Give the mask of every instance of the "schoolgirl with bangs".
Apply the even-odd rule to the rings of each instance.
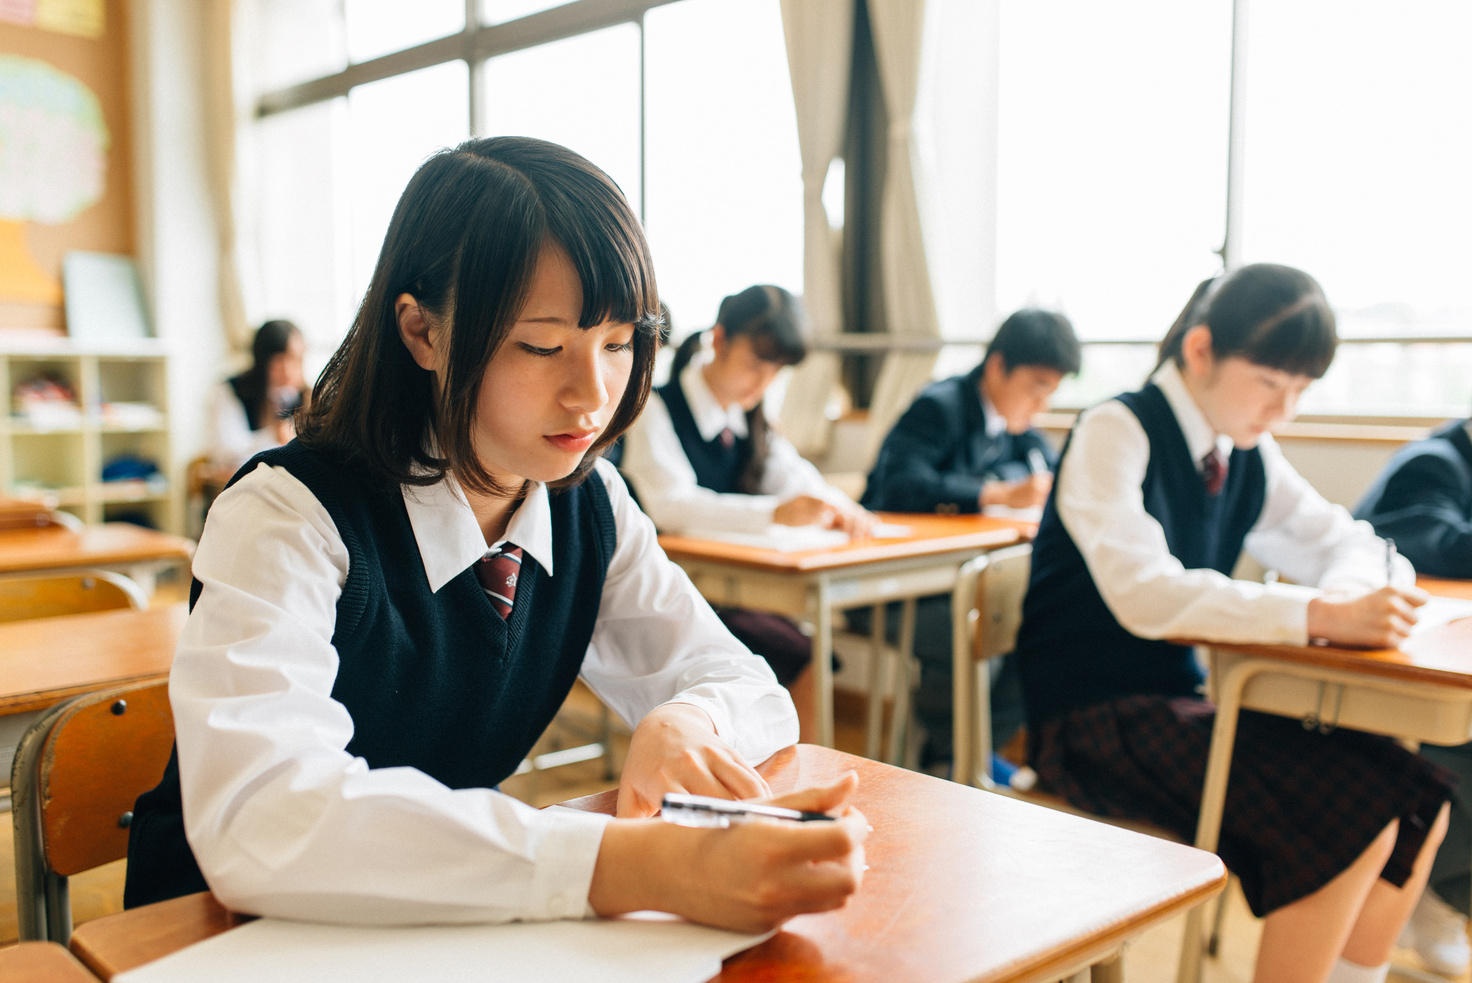
[[[601,454],[635,419],[647,397],[661,320],[652,262],[636,216],[604,173],[568,149],[526,137],[473,140],[428,159],[399,199],[367,294],[347,337],[324,371],[296,441],[249,461],[214,504],[193,563],[192,607],[170,678],[177,747],[163,779],[134,809],[125,904],[142,904],[208,888],[231,910],[299,919],[384,924],[562,919],[657,908],[730,929],[768,929],[796,913],[841,906],[860,880],[865,821],[846,804],[854,778],[782,798],[784,804],[842,814],[834,824],[751,824],[728,830],[684,829],[652,818],[667,790],[746,798],[772,794],[753,766],[797,738],[795,708],[766,665],[737,642],[657,546],[654,529]],[[580,676],[635,729],[623,770],[616,819],[565,810],[535,811],[495,789],[514,772]]]
[[[1326,501],[1285,461],[1269,430],[1293,415],[1299,395],[1330,366],[1336,344],[1334,316],[1317,282],[1296,268],[1258,263],[1200,285],[1161,344],[1159,365],[1145,386],[1082,413],[1065,448],[1034,546],[1032,574],[1016,650],[1028,712],[1031,762],[1043,785],[1087,811],[1154,823],[1189,841],[1194,837],[1214,716],[1193,651],[1167,639],[1304,644],[1315,638],[1350,646],[1389,646],[1405,638],[1425,597],[1403,559],[1386,584],[1385,545],[1366,524]],[[1384,981],[1392,946],[1419,897],[1446,824],[1450,775],[1389,739],[1352,731],[1308,732],[1296,720],[1244,711],[1239,723],[1219,850],[1264,925],[1256,981]],[[1270,585],[1231,579],[1243,549],[1286,581]]]

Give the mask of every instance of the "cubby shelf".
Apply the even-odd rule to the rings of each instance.
[[[7,403],[0,417],[0,495],[43,499],[91,523],[123,518],[141,518],[160,529],[177,532],[182,522],[182,499],[171,478],[168,415],[167,358],[161,345],[151,340],[109,347],[79,346],[62,339],[19,344],[5,340],[0,331],[0,389]],[[34,422],[23,414],[15,399],[17,385],[41,375],[55,376],[75,394],[75,419],[44,419]],[[155,461],[166,477],[163,486],[137,481],[102,482],[103,466],[124,453]],[[107,418],[102,411],[106,404],[126,404],[136,414],[140,406],[157,411],[157,418]]]

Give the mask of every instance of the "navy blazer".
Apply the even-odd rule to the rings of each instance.
[[[1467,421],[1459,421],[1439,429],[1426,439],[1408,444],[1397,453],[1355,509],[1354,516],[1370,521],[1381,536],[1394,539],[1396,546],[1421,573],[1445,577],[1472,578],[1472,442],[1466,430]]]
[[[968,374],[934,382],[925,388],[886,436],[868,480],[861,504],[870,509],[883,511],[969,513],[979,512],[979,498],[984,482],[1021,479],[1031,473],[1030,452],[1037,449],[1052,469],[1057,456],[1043,435],[1031,429],[1019,435],[988,436],[980,388],[983,365],[979,365]]]

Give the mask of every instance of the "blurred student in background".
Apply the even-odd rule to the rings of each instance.
[[[302,333],[290,320],[272,320],[264,323],[256,332],[252,346],[253,363],[248,370],[227,380],[216,389],[211,417],[211,462],[217,470],[232,473],[258,452],[288,443],[295,434],[292,416],[309,399],[310,391],[303,374],[305,343]]]
[[[873,516],[823,479],[818,470],[770,425],[763,410],[763,398],[782,367],[799,363],[808,353],[805,318],[797,298],[779,286],[755,285],[722,300],[714,326],[688,336],[676,352],[667,384],[659,388],[625,438],[621,468],[645,511],[661,531],[679,533],[702,531],[765,533],[772,525],[823,527],[863,537],[874,524]],[[717,612],[734,635],[771,665],[778,679],[793,692],[804,740],[812,740],[811,641],[794,623],[778,615],[728,608]]]

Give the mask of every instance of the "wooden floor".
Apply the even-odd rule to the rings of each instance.
[[[1249,983],[1261,928],[1237,891],[1228,900],[1221,954],[1206,961],[1203,983]],[[503,790],[534,805],[541,806],[615,786],[617,781],[604,779],[602,760],[593,760],[533,774],[516,776],[503,783]],[[1133,983],[1166,983],[1174,979],[1183,931],[1181,918],[1146,933],[1126,950],[1126,978]],[[76,877],[70,881],[74,920],[78,923],[120,910],[124,863],[120,861]],[[0,815],[0,946],[16,941],[13,848],[10,814]],[[861,754],[864,741],[862,719],[852,701],[839,701],[835,741],[840,749]],[[591,694],[579,687],[563,712],[580,728],[597,723],[599,706]],[[581,742],[576,736],[565,732],[545,738],[544,751]],[[614,742],[614,768],[622,763],[628,738],[616,727]],[[1397,963],[1418,967],[1415,955],[1407,952],[1397,954]],[[1438,977],[1402,977],[1392,972],[1391,979],[1442,979]],[[1464,975],[1460,983],[1472,983]]]

